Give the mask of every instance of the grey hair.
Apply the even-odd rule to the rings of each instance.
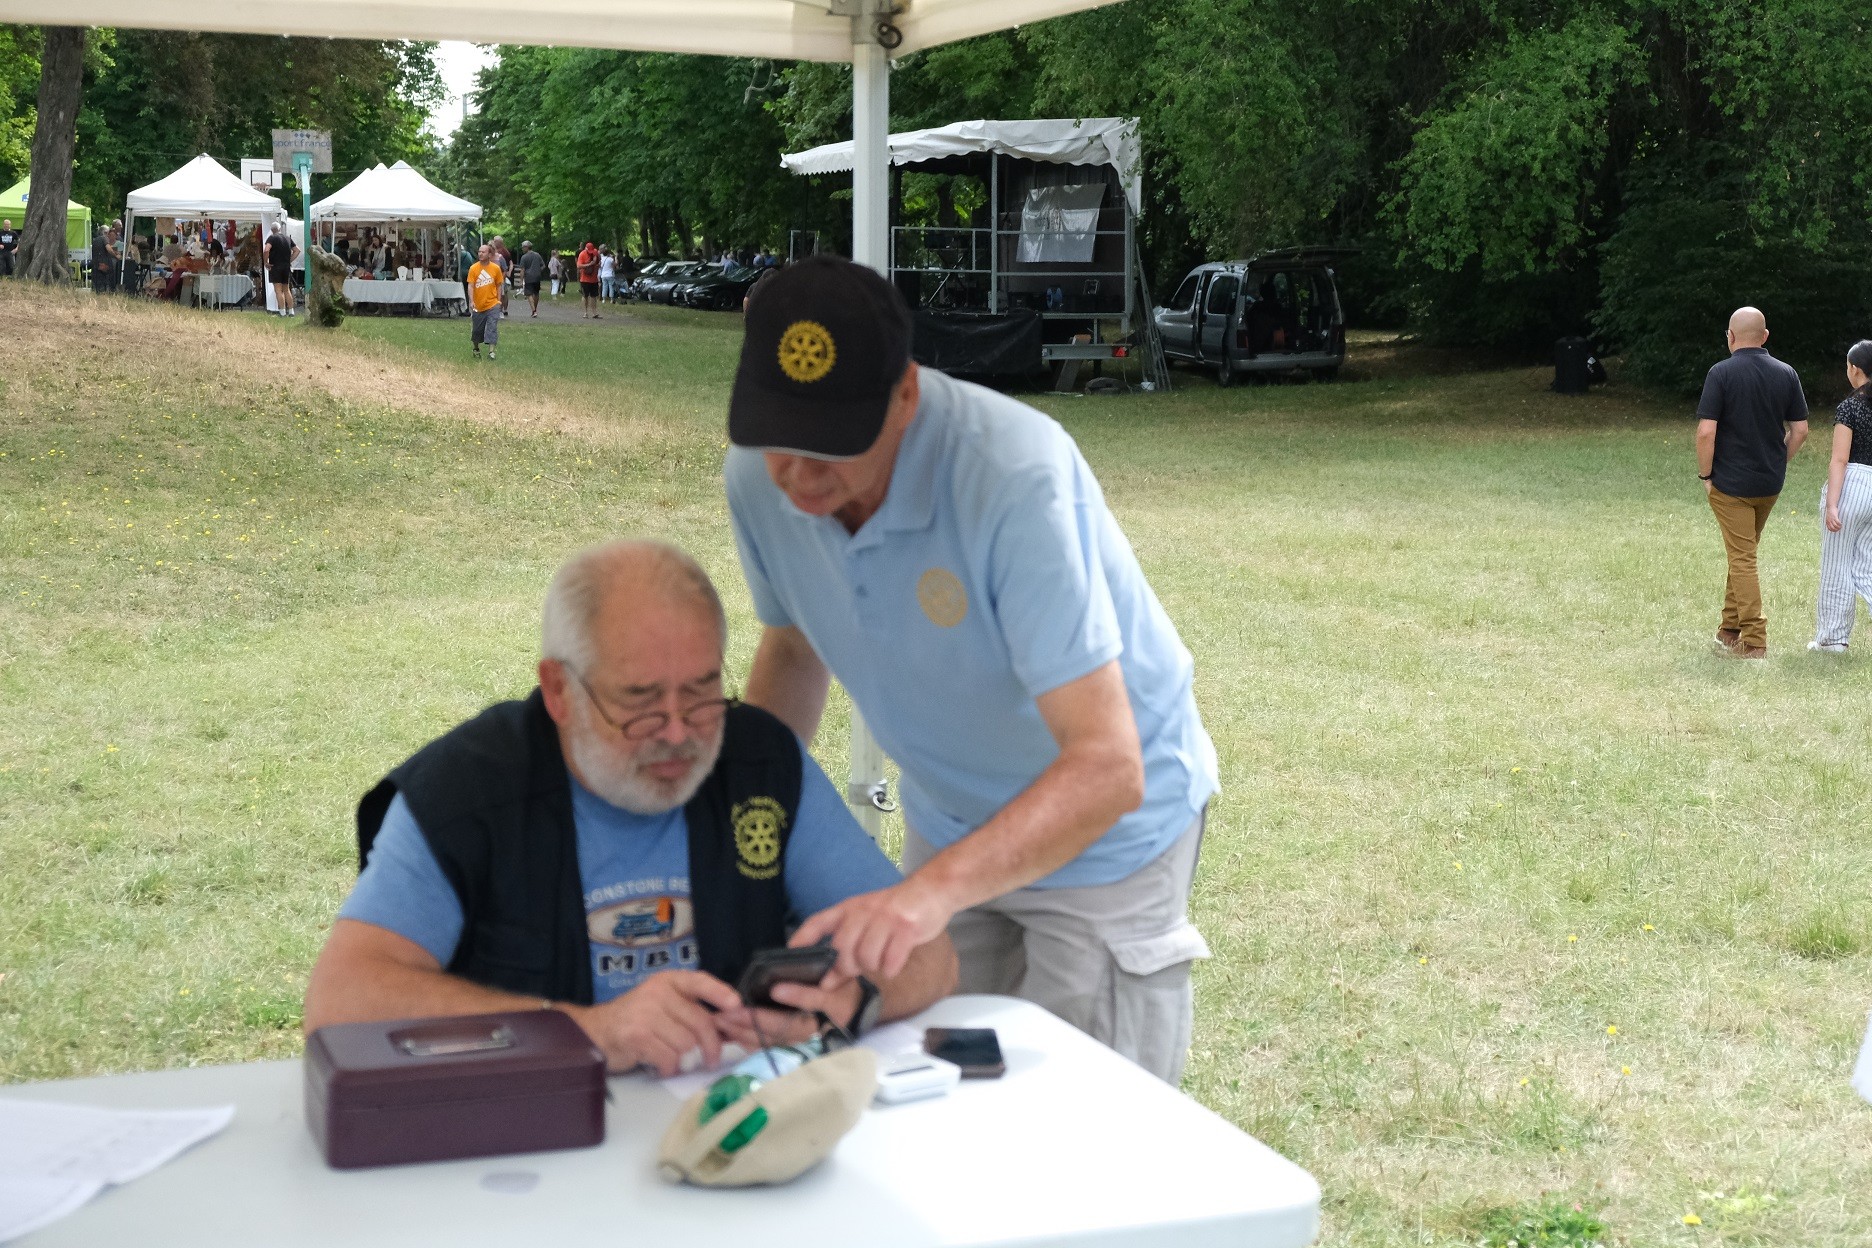
[[[622,539],[580,550],[558,568],[548,588],[543,607],[541,657],[568,664],[582,672],[588,669],[594,650],[593,625],[609,591],[628,585],[637,597],[655,596],[666,601],[686,599],[708,617],[716,627],[718,640],[725,649],[727,628],[724,607],[708,574],[693,557],[672,544],[648,539]]]

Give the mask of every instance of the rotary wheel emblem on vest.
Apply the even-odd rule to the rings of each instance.
[[[830,372],[836,360],[836,346],[831,334],[824,326],[815,321],[803,320],[792,323],[781,336],[778,349],[778,362],[786,376],[796,382],[809,383],[822,379]]]
[[[781,834],[787,823],[785,810],[778,801],[770,797],[759,796],[734,805],[731,812],[732,827],[738,859],[736,868],[746,877],[759,880],[770,879],[778,874],[781,848]]]

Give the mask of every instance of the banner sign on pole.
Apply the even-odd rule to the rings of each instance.
[[[315,173],[329,173],[333,171],[330,131],[276,129],[271,131],[273,150],[273,167],[283,173],[295,169],[295,156],[310,155],[311,171]]]

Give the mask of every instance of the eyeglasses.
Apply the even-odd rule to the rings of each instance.
[[[662,732],[674,717],[669,711],[655,711],[633,716],[621,722],[613,720],[583,674],[569,664],[562,664],[579,683],[604,722],[630,741],[646,740]],[[728,708],[738,700],[725,697],[700,701],[682,710],[680,717],[685,726],[697,734],[713,730],[722,723]]]

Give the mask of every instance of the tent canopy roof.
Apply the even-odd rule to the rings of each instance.
[[[30,176],[20,180],[4,191],[0,191],[0,209],[10,210],[16,207],[23,209],[27,203],[30,190]],[[68,200],[68,216],[82,216],[88,219],[92,210],[74,200]]]
[[[1001,121],[977,120],[891,135],[887,141],[892,165],[907,166],[969,154],[992,153],[1039,162],[1078,165],[1110,165],[1117,170],[1133,214],[1141,212],[1141,164],[1137,118],[1084,118]],[[799,175],[852,171],[854,164],[854,144],[848,140],[782,156],[782,166]]]
[[[225,31],[367,39],[467,40],[472,42],[583,46],[820,61],[850,61],[852,54],[852,18],[831,12],[889,11],[890,5],[872,0],[664,0],[392,0],[302,0],[286,5],[238,4],[203,5],[197,0],[6,0],[7,20],[15,23]],[[891,20],[904,36],[896,55],[1111,2],[1106,0],[903,0],[904,11]]]
[[[287,215],[280,201],[249,186],[208,155],[203,153],[166,177],[129,193],[126,200],[126,216],[207,218],[222,220],[271,222]]]
[[[364,172],[338,192],[312,205],[313,220],[336,222],[374,222],[416,224],[438,224],[464,220],[480,220],[480,206],[439,189],[403,160],[391,167],[380,164]]]

